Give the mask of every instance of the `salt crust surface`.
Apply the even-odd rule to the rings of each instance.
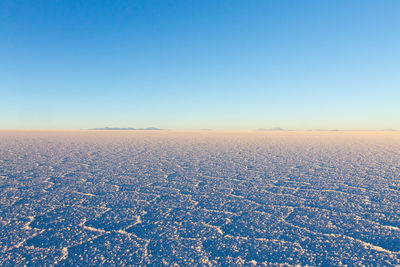
[[[29,264],[82,265],[198,265],[202,266],[225,265],[400,265],[400,132],[234,132],[113,131],[0,131],[0,265],[5,266]]]

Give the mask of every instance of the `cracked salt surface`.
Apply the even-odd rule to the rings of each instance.
[[[113,131],[38,132],[24,132],[0,131],[0,266],[29,265],[184,265],[216,266],[221,265],[400,265],[400,137],[399,133],[361,132],[259,132],[250,133]]]

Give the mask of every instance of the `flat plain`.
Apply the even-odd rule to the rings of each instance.
[[[400,132],[236,132],[120,131],[0,131],[0,266],[25,265],[138,265],[198,265],[202,266],[227,265],[310,265],[314,266],[367,265],[387,266],[400,264]]]

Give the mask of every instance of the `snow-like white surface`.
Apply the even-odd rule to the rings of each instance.
[[[182,265],[259,264],[344,265],[400,265],[400,133],[368,132],[213,132],[86,131],[58,132],[0,131],[0,265],[47,264],[73,265],[126,264]]]

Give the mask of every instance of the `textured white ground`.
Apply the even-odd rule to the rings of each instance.
[[[62,265],[155,265],[244,265],[279,264],[296,265],[400,265],[400,133],[394,132],[208,132],[138,131],[72,131],[68,132],[0,131],[0,266],[57,264]]]

